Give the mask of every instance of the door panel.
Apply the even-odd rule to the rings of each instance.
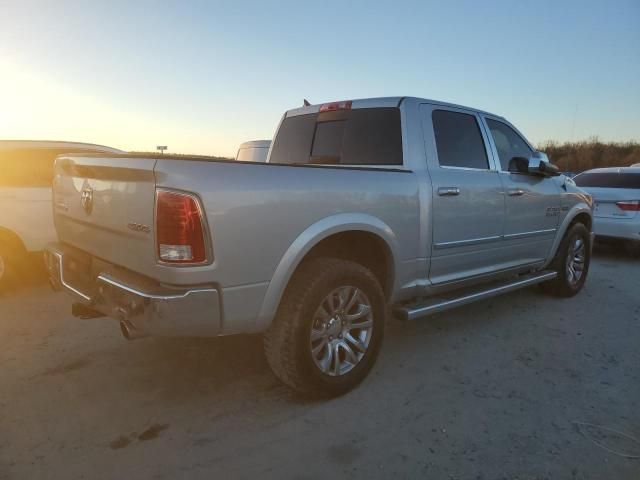
[[[546,259],[555,238],[560,216],[560,193],[559,188],[554,179],[506,172],[501,172],[500,176],[506,192],[506,215],[504,235],[505,248],[509,251],[514,260],[519,260],[523,263],[530,263]]]
[[[466,110],[423,104],[421,108],[428,165],[432,183],[432,198],[433,246],[429,279],[435,284],[455,281],[501,269],[505,259],[500,248],[505,211],[504,195],[501,181],[486,147],[486,137],[479,127],[477,115]]]
[[[528,158],[533,154],[533,149],[520,133],[502,120],[484,116],[485,126],[489,135],[492,151],[500,166],[500,177],[505,193],[506,212],[503,236],[503,245],[509,260],[517,264],[526,264],[544,261],[554,241],[560,215],[560,188],[555,178],[550,178],[525,174],[508,172],[509,159],[518,156]]]

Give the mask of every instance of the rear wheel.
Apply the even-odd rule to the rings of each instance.
[[[545,292],[562,297],[570,297],[576,295],[582,288],[586,280],[589,268],[591,255],[591,238],[588,230],[582,223],[576,223],[569,228],[559,247],[555,257],[551,265],[551,269],[555,270],[558,274],[554,280],[547,282],[542,285]]]
[[[350,261],[330,258],[317,258],[309,261],[297,272],[284,296],[275,319],[264,339],[266,356],[271,367],[278,378],[296,391],[317,395],[335,396],[349,391],[365,378],[376,360],[383,339],[386,311],[385,298],[378,280],[366,267]]]

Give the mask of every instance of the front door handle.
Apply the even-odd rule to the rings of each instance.
[[[508,190],[508,195],[511,196],[521,196],[525,194],[525,190],[521,189],[512,189]]]
[[[442,187],[438,188],[438,195],[441,196],[456,196],[460,194],[460,189],[457,187]]]

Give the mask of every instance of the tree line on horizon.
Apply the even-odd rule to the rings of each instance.
[[[551,161],[558,166],[561,171],[579,173],[589,169],[605,167],[622,167],[640,163],[640,142],[635,141],[621,142],[601,142],[596,136],[586,140],[569,142],[546,141],[538,146],[539,150],[545,152]]]

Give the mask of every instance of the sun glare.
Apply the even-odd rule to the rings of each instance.
[[[194,125],[179,120],[171,121],[160,121],[152,116],[134,111],[135,105],[124,106],[99,98],[58,82],[44,74],[33,71],[10,61],[4,55],[0,55],[0,139],[24,139],[78,141],[101,144],[132,151],[151,151],[159,144],[168,144],[171,152],[223,155],[235,152],[236,144],[216,144],[211,132],[201,125]]]

